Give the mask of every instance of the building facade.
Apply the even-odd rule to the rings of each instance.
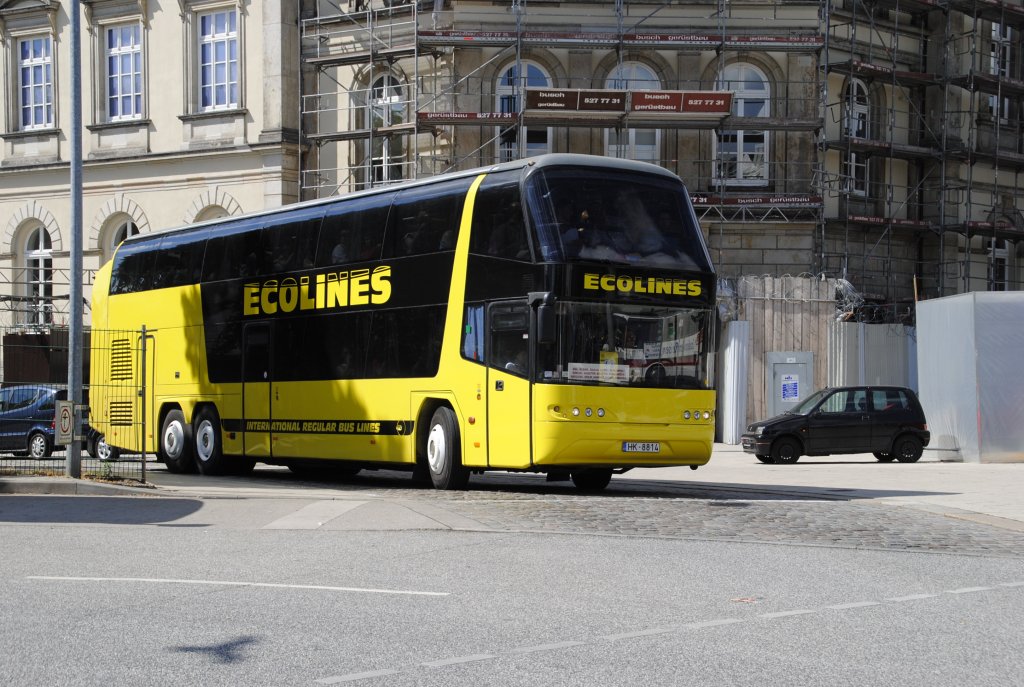
[[[1021,35],[1024,13],[1021,2],[993,0],[838,0],[827,2],[776,0],[669,2],[516,1],[505,3],[453,0],[335,4],[307,0],[302,15],[303,135],[310,145],[303,162],[301,192],[308,198],[545,152],[577,152],[649,160],[680,174],[692,192],[722,276],[806,274],[849,281],[862,299],[849,316],[863,321],[913,323],[915,300],[974,290],[1020,290],[1024,258]],[[628,105],[623,109],[544,109],[536,91],[593,91],[634,101],[651,94],[729,92],[732,109],[724,116],[702,117],[686,112],[655,114]]]
[[[80,0],[83,176],[83,257],[87,303],[92,275],[125,236],[164,229],[205,219],[260,210],[297,201],[299,160],[297,8],[293,2],[249,2],[238,0],[185,0],[160,6],[141,0]],[[35,329],[66,325],[70,234],[71,26],[71,2],[55,0],[0,0],[0,67],[3,75],[0,101],[0,326]]]
[[[1020,290],[1024,284],[1023,4],[1018,0],[702,0],[694,1],[476,0],[182,0],[167,6],[139,0],[82,0],[84,247],[87,278],[127,235],[547,152],[576,152],[650,160],[682,176],[693,196],[722,277],[805,275],[844,281],[859,295],[847,316],[865,322],[913,323],[915,300],[976,290]],[[0,141],[0,296],[4,326],[59,326],[66,308],[69,235],[70,1],[0,0]],[[661,107],[690,95],[727,94],[727,107]],[[569,96],[581,99],[572,107],[553,104]]]

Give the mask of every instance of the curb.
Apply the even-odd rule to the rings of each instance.
[[[0,494],[57,495],[141,495],[154,496],[159,495],[158,489],[151,487],[132,487],[113,484],[109,484],[80,479],[53,477],[15,477],[11,478],[0,478]]]

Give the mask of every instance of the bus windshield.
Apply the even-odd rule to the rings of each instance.
[[[540,171],[528,180],[527,192],[542,258],[547,261],[582,261],[702,271],[711,271],[708,257],[682,185],[669,179],[651,175],[624,174],[610,170],[561,169],[557,167]]]
[[[711,311],[670,307],[598,303],[560,302],[558,308],[558,335],[556,344],[542,348],[539,354],[538,382],[556,383],[701,389],[712,388],[710,364]]]

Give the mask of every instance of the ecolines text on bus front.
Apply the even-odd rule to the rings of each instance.
[[[391,297],[391,266],[380,266],[372,270],[364,269],[343,271],[268,280],[258,283],[251,283],[243,285],[243,312],[245,316],[258,315],[271,315],[296,311],[325,310],[356,306],[385,304]]]
[[[589,290],[600,290],[612,292],[685,296],[699,296],[702,292],[702,286],[700,280],[692,280],[651,277],[639,277],[609,274],[585,273],[583,279],[583,288]]]

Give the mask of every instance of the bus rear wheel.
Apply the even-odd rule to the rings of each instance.
[[[232,467],[225,458],[222,449],[222,442],[219,416],[215,408],[207,405],[198,412],[194,421],[194,439],[195,461],[200,472],[205,475],[218,475],[228,473]]]
[[[196,465],[192,456],[191,439],[192,435],[191,428],[186,422],[182,411],[175,409],[167,413],[162,424],[158,452],[158,457],[171,473],[192,473],[196,471]]]
[[[467,487],[470,472],[461,464],[461,440],[458,425],[453,411],[447,407],[440,407],[434,413],[430,422],[426,448],[426,458],[431,480],[435,488],[442,490],[459,490]]]

